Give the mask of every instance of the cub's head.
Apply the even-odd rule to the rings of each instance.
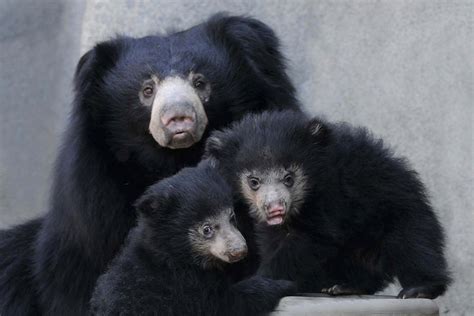
[[[125,160],[137,153],[150,156],[155,148],[182,149],[191,147],[205,137],[207,131],[223,126],[249,112],[260,111],[268,107],[277,108],[275,100],[284,100],[296,107],[293,87],[286,74],[277,39],[271,29],[263,23],[251,18],[217,15],[205,22],[187,30],[165,35],[148,36],[141,38],[121,37],[97,44],[80,59],[75,76],[76,102],[76,114],[85,114],[86,124],[92,128],[97,142],[103,138],[117,154],[119,160]]]
[[[140,222],[143,228],[144,240],[146,246],[156,251],[169,254],[173,259],[187,263],[194,263],[206,268],[221,266],[224,263],[232,263],[243,259],[247,253],[246,241],[238,229],[233,208],[231,190],[210,161],[204,161],[194,168],[185,168],[176,175],[161,181],[149,188],[141,198],[137,201],[136,206],[141,215]]]
[[[290,111],[281,112],[267,112],[260,114],[247,116],[240,122],[234,124],[228,129],[214,132],[208,140],[206,147],[206,155],[216,160],[219,167],[250,207],[251,214],[257,221],[269,225],[281,225],[285,223],[298,213],[311,187],[312,177],[319,166],[318,159],[322,158],[328,136],[328,128],[318,119],[310,119],[301,113]]]

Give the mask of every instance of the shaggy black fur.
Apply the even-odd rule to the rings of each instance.
[[[194,248],[189,232],[223,210],[232,208],[232,196],[231,189],[212,165],[205,161],[194,168],[185,168],[175,175],[150,187],[137,203],[137,207],[141,215],[138,226],[131,232],[129,240],[121,253],[113,262],[109,270],[99,278],[91,303],[91,313],[98,315],[256,315],[272,311],[282,296],[294,293],[295,288],[291,281],[276,281],[258,276],[234,284],[227,270],[229,265],[219,260],[210,265],[208,260],[217,260],[209,253]]]
[[[270,226],[261,222],[257,227],[261,258],[260,273],[266,276],[296,281],[301,292],[315,292],[324,291],[330,294],[373,293],[382,289],[397,276],[403,288],[399,297],[426,297],[433,298],[444,293],[450,281],[446,263],[443,253],[444,239],[442,228],[429,203],[424,187],[415,171],[411,169],[405,160],[394,155],[379,139],[375,139],[366,129],[350,127],[346,124],[331,124],[316,118],[311,120],[301,113],[284,111],[250,116],[222,132],[215,132],[208,141],[207,155],[217,158],[223,172],[234,184],[236,190],[241,191],[238,179],[243,170],[257,170],[294,165],[300,166],[306,176],[307,186],[303,203],[298,212],[289,217],[282,225]]]
[[[162,78],[170,74],[185,74],[192,70],[205,74],[212,87],[211,97],[204,106],[209,120],[206,136],[210,130],[221,127],[247,113],[272,108],[279,108],[282,100],[292,108],[298,107],[293,88],[285,72],[284,62],[279,50],[278,40],[270,28],[258,21],[250,18],[216,15],[206,22],[185,31],[168,35],[139,38],[120,37],[97,45],[80,59],[75,76],[75,99],[68,127],[56,162],[49,211],[44,217],[30,224],[3,233],[0,242],[0,312],[1,316],[34,314],[65,315],[84,315],[96,280],[120,248],[127,233],[137,219],[131,204],[153,182],[173,174],[185,166],[194,165],[199,161],[203,150],[202,141],[187,149],[174,150],[160,147],[148,132],[150,110],[139,103],[138,92],[144,79],[155,73]]]
[[[41,219],[36,219],[21,225],[16,226],[8,230],[0,231],[0,279],[2,286],[0,286],[0,315],[35,315],[37,312],[36,299],[36,293],[31,289],[33,275],[32,270],[33,266],[32,257],[36,235],[41,226]]]

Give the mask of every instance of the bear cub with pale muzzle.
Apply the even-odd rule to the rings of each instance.
[[[399,294],[399,298],[434,298],[444,293],[451,280],[444,255],[444,236],[442,228],[428,201],[424,187],[415,171],[402,158],[398,157],[365,129],[351,127],[345,123],[333,124],[317,118],[311,119],[302,113],[284,111],[250,115],[226,130],[213,132],[207,143],[206,156],[215,158],[221,171],[238,193],[237,200],[244,204],[256,225],[256,241],[260,255],[259,275],[296,281],[300,292],[325,292],[332,295],[355,294],[372,294],[382,289],[397,277],[403,288]]]
[[[235,283],[229,267],[247,256],[247,243],[237,227],[233,206],[231,189],[221,176],[211,160],[204,160],[196,168],[185,168],[174,176],[163,180],[150,187],[138,201],[136,207],[140,214],[137,227],[131,232],[129,239],[121,254],[116,258],[107,272],[99,278],[91,303],[91,312],[96,315],[146,315],[150,314],[173,315],[258,315],[272,311],[281,297],[295,293],[295,287],[293,282],[257,276]]]

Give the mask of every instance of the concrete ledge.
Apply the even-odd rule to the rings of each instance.
[[[374,315],[413,316],[435,316],[439,315],[439,310],[437,305],[434,301],[427,299],[408,299],[404,300],[391,296],[378,295],[370,296],[346,296],[332,297],[322,294],[302,294],[302,296],[292,296],[283,298],[276,309],[271,315],[276,316],[290,315],[295,316],[323,315],[332,316],[361,315],[359,316]]]

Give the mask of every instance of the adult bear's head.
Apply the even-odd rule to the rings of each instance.
[[[246,113],[259,111],[270,108],[293,107],[297,107],[293,87],[285,72],[284,60],[279,51],[279,43],[272,30],[262,23],[252,18],[226,16],[219,13],[204,23],[184,31],[166,35],[149,36],[141,38],[121,37],[98,44],[81,58],[77,68],[75,80],[76,90],[76,103],[81,112],[86,108],[87,122],[91,124],[96,132],[102,131],[107,143],[118,152],[130,152],[134,146],[142,148],[148,146],[175,149],[188,148],[201,140],[209,130],[221,127]]]

